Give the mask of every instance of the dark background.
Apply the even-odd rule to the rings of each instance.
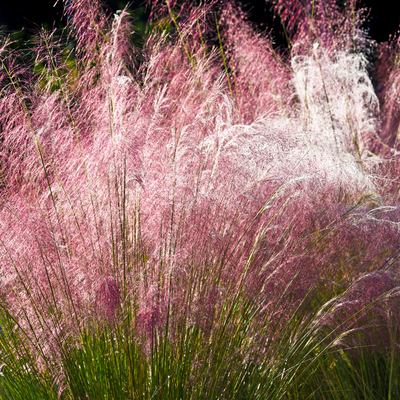
[[[0,0],[0,26],[2,26],[8,31],[19,31],[24,27],[27,33],[33,31],[36,27],[44,26],[45,28],[58,27],[62,28],[65,24],[62,17],[63,1],[49,0]],[[390,35],[394,33],[399,29],[400,21],[400,14],[394,9],[393,4],[396,4],[396,0],[362,0],[361,4],[371,10],[368,23],[366,27],[369,31],[370,36],[378,42],[383,42],[387,41]],[[273,21],[271,13],[268,10],[265,0],[241,1],[237,0],[237,2],[243,3],[243,7],[249,14],[250,19],[261,27],[267,27],[274,30],[275,41],[279,41],[283,40],[283,32],[280,32],[281,28],[277,20]],[[115,0],[105,0],[111,10],[115,11],[124,7],[127,1]],[[135,0],[130,2],[133,10],[143,5],[143,0]],[[146,19],[145,15],[141,18]]]

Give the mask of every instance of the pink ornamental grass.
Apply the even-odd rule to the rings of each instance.
[[[275,316],[277,331],[316,285],[330,292],[332,297],[380,268],[388,268],[397,283],[397,204],[389,191],[390,209],[385,207],[382,182],[389,179],[384,158],[377,150],[380,136],[379,105],[368,74],[368,64],[362,51],[368,52],[369,42],[361,29],[362,13],[353,14],[353,2],[342,11],[332,2],[316,2],[313,18],[295,2],[283,2],[294,13],[282,15],[292,39],[291,53],[279,52],[268,36],[256,33],[243,15],[229,2],[215,22],[214,2],[203,8],[185,5],[177,15],[173,3],[167,3],[170,34],[154,26],[140,53],[130,42],[132,23],[126,10],[112,18],[103,11],[100,2],[76,0],[65,4],[75,48],[66,53],[64,39],[40,31],[34,65],[20,64],[7,44],[2,47],[0,118],[2,146],[1,231],[1,286],[7,308],[44,358],[57,353],[57,345],[96,321],[120,324],[128,312],[134,315],[131,328],[146,341],[170,324],[168,332],[172,339],[179,326],[198,326],[210,336],[225,304],[239,294],[260,303],[259,322]],[[219,35],[219,47],[208,45],[205,38]],[[154,11],[153,24],[160,16],[163,8]],[[274,7],[279,13],[283,10],[281,1]],[[256,341],[261,347],[266,331]]]

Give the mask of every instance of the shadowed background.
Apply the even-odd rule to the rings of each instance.
[[[44,26],[45,28],[58,27],[62,28],[65,24],[65,20],[62,15],[63,5],[63,1],[49,0],[0,0],[0,24],[8,31],[17,31],[26,28],[28,32],[38,26]],[[389,36],[397,31],[399,27],[400,18],[399,14],[393,11],[393,4],[392,0],[384,0],[380,1],[372,0],[363,0],[361,5],[371,10],[367,28],[371,37],[378,42],[384,42],[388,40]],[[236,3],[241,4],[243,8],[248,14],[250,19],[254,22],[262,29],[273,30],[273,35],[274,39],[277,44],[285,45],[284,35],[278,20],[274,21],[268,5],[265,0],[242,1],[236,0]],[[105,2],[113,12],[124,7],[127,2],[119,0],[106,0]],[[136,9],[143,6],[143,0],[129,1],[131,9]],[[146,12],[140,19],[146,20]]]

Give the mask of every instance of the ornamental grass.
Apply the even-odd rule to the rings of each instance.
[[[150,18],[144,30],[135,20],[135,13],[127,8],[112,15],[99,0],[71,0],[64,3],[67,26],[63,31],[39,29],[27,45],[19,46],[4,32],[0,45],[0,398],[13,400],[80,399],[393,399],[400,398],[400,287],[399,126],[400,44],[395,37],[385,46],[373,42],[362,27],[367,15],[356,1],[315,0],[306,4],[295,0],[272,0],[269,5],[286,30],[288,47],[275,46],[271,34],[259,31],[234,2],[152,1]]]

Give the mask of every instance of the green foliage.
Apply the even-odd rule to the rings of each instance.
[[[296,387],[302,387],[301,381],[326,349],[302,314],[296,312],[280,333],[272,331],[267,317],[261,322],[256,319],[259,307],[238,296],[232,303],[226,303],[212,332],[208,335],[198,327],[185,324],[175,333],[173,342],[168,336],[168,325],[162,330],[153,329],[150,343],[141,342],[140,335],[132,329],[129,317],[112,326],[107,324],[89,328],[78,336],[58,344],[62,349],[62,357],[57,362],[57,368],[49,359],[49,364],[39,368],[24,343],[24,334],[13,326],[13,320],[6,313],[3,317],[4,335],[0,341],[4,351],[2,358],[2,369],[3,379],[0,384],[4,399],[55,399],[60,392],[62,399],[205,399],[282,399]],[[265,354],[260,358],[259,348],[252,343],[255,326],[262,331],[269,330],[274,339],[265,344]],[[54,369],[65,375],[63,386],[54,374]]]
[[[297,388],[293,389],[290,398],[295,398],[302,399],[309,398],[325,400],[364,400],[370,400],[397,399],[400,395],[400,384],[399,380],[400,372],[400,364],[398,357],[394,357],[394,353],[390,354],[383,354],[379,352],[371,352],[371,349],[365,348],[360,349],[338,350],[330,352],[319,357],[316,368],[310,371],[309,378],[302,388]]]

